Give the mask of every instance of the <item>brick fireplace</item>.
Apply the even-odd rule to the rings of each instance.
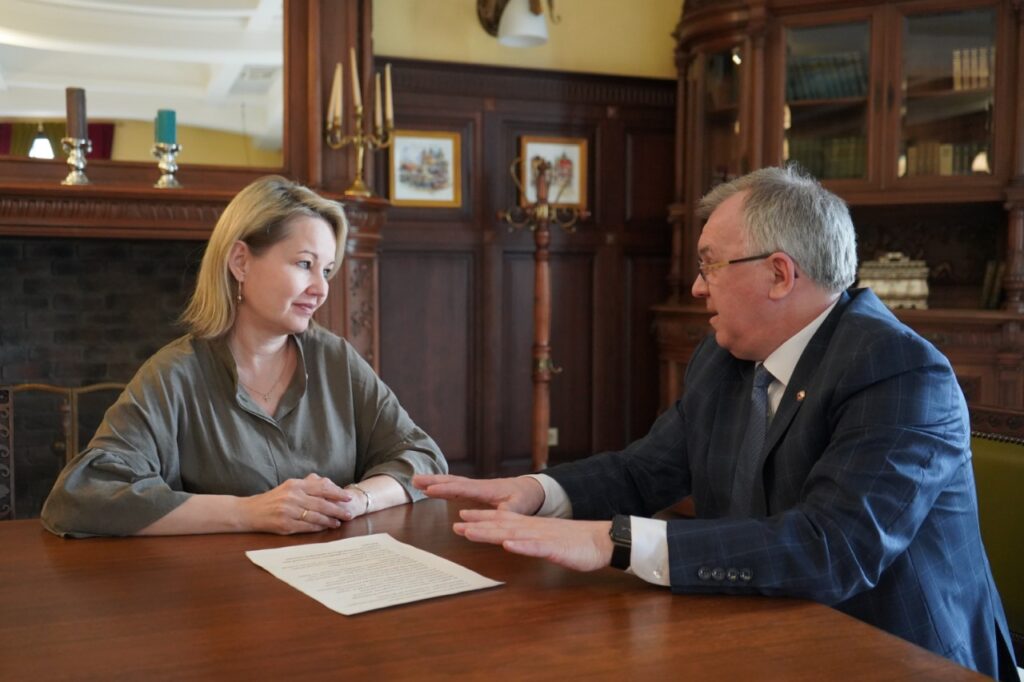
[[[141,240],[1,237],[0,242],[0,384],[46,383],[74,387],[108,381],[127,382],[146,358],[183,331],[175,323],[192,290],[205,242],[189,240]],[[55,396],[19,392],[14,411],[16,442],[13,454],[17,479],[15,502],[16,518],[38,517],[38,512],[65,458],[58,445],[62,437],[59,401]],[[81,402],[82,447],[88,442],[112,394],[101,394]]]

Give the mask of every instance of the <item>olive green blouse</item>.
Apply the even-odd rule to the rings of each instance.
[[[238,382],[235,363],[225,340],[201,340],[188,335],[169,343],[144,364],[108,412],[87,448],[71,461],[61,473],[42,510],[43,526],[56,534],[74,536],[135,534],[198,493],[246,496],[265,492],[290,479],[318,473],[342,486],[377,474],[392,476],[415,501],[423,495],[410,484],[414,473],[445,473],[448,465],[436,443],[412,421],[393,393],[345,340],[314,324],[304,333],[292,336],[299,352],[298,367],[272,418],[257,406]]]

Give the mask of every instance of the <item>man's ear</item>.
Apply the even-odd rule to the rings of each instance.
[[[242,282],[245,280],[251,255],[251,252],[247,244],[239,240],[232,245],[228,258],[228,266],[237,281]]]
[[[781,299],[788,295],[795,286],[796,280],[800,277],[796,264],[791,257],[782,252],[776,252],[769,257],[769,262],[772,269],[773,282],[769,295],[772,299]]]

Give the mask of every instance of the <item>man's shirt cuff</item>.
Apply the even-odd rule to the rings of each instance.
[[[670,582],[667,537],[667,523],[663,520],[635,516],[631,516],[631,560],[630,571],[647,582],[662,586],[669,586]]]
[[[544,489],[545,497],[543,504],[535,515],[539,516],[571,519],[572,515],[571,501],[563,488],[552,478],[544,474],[528,474],[527,476],[537,480]]]

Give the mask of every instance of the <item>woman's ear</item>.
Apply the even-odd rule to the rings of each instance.
[[[251,252],[248,246],[245,242],[238,240],[232,246],[228,258],[228,266],[237,281],[244,282],[247,273],[249,261],[251,257]]]

